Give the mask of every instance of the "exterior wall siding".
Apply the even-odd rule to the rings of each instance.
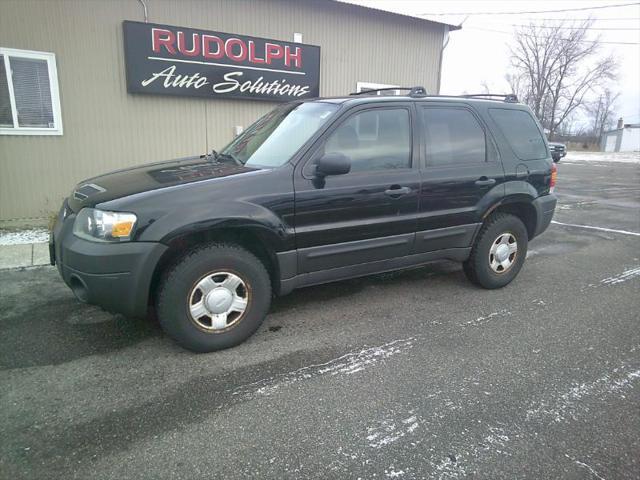
[[[0,225],[45,223],[74,185],[83,179],[112,170],[163,159],[204,153],[212,148],[219,149],[232,138],[234,125],[247,126],[275,105],[270,102],[187,98],[128,94],[126,90],[122,20],[143,20],[142,5],[136,0],[3,0],[0,5],[0,47],[53,52],[56,56],[64,134],[60,136],[0,136]],[[357,81],[404,85],[424,84],[428,91],[436,93],[439,82],[441,49],[445,26],[438,24],[324,0],[147,0],[150,22],[234,33],[292,41],[294,32],[302,32],[304,43],[321,46],[321,73],[320,87],[322,96],[342,95],[355,90]]]

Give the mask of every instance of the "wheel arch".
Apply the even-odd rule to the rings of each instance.
[[[270,231],[265,227],[258,224],[251,225],[240,221],[235,222],[231,221],[219,225],[215,227],[203,228],[192,227],[183,229],[167,237],[164,242],[168,247],[157,263],[153,273],[148,296],[148,302],[152,303],[164,272],[189,251],[197,246],[212,243],[229,243],[240,246],[254,255],[263,263],[270,277],[273,291],[279,291],[280,283],[280,269],[276,254],[281,241],[274,232]]]
[[[534,197],[524,194],[515,194],[504,198],[487,210],[483,216],[483,221],[493,213],[500,212],[510,214],[515,216],[521,220],[525,226],[527,230],[528,239],[531,240],[535,235],[537,224],[537,212],[533,203]]]

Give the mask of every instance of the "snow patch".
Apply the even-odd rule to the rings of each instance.
[[[321,364],[306,366],[293,371],[274,376],[235,388],[232,392],[233,395],[270,395],[282,387],[287,386],[302,380],[306,380],[326,375],[334,376],[339,375],[350,375],[364,370],[381,362],[390,357],[403,352],[412,347],[417,337],[410,337],[405,339],[396,340],[382,345],[361,350],[357,352],[351,352]]]
[[[488,323],[492,319],[496,317],[501,317],[511,315],[511,312],[505,309],[495,312],[491,313],[485,316],[481,316],[473,320],[461,324],[459,325],[464,327],[468,326],[477,326],[482,325]]]
[[[398,421],[392,418],[385,419],[379,422],[379,425],[367,428],[367,434],[366,439],[370,448],[378,449],[394,443],[409,434],[412,434],[419,426],[422,421],[413,411],[408,411],[408,418],[402,418]]]
[[[593,162],[610,162],[631,163],[640,164],[640,152],[590,152],[568,151],[565,159],[570,161]]]
[[[385,476],[388,478],[398,478],[404,476],[406,472],[403,470],[397,470],[397,471],[392,467],[388,470],[389,471],[385,470]]]
[[[590,471],[592,475],[594,475],[597,479],[601,480],[605,480],[604,478],[597,473],[597,471],[587,464],[580,461],[572,457],[565,453],[565,457],[571,460],[578,465]]]
[[[604,279],[599,283],[606,285],[613,285],[625,282],[635,277],[640,276],[640,267],[636,267],[624,271],[623,273],[610,277]]]
[[[565,421],[567,416],[576,421],[575,414],[580,402],[584,397],[598,395],[604,395],[618,392],[633,387],[632,382],[640,377],[640,369],[624,372],[629,367],[621,367],[591,382],[579,384],[575,384],[567,391],[551,402],[542,402],[534,408],[529,408],[526,413],[526,421],[541,419],[549,419],[554,423],[559,423]]]
[[[13,245],[37,243],[44,243],[49,241],[49,233],[47,229],[43,228],[34,228],[32,229],[14,231],[0,231],[0,246],[5,245]]]

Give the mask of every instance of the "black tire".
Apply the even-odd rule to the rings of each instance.
[[[183,257],[165,272],[161,281],[156,303],[157,315],[162,328],[169,336],[186,349],[196,352],[210,352],[236,346],[252,335],[260,326],[268,312],[271,301],[271,284],[269,275],[262,262],[247,250],[233,244],[217,243],[198,247]],[[229,272],[240,277],[247,287],[247,308],[238,318],[236,322],[225,328],[217,331],[208,331],[192,319],[189,309],[189,304],[193,287],[202,279],[211,273],[220,271]]]
[[[516,277],[525,261],[528,244],[528,234],[525,226],[521,220],[514,215],[503,213],[494,213],[486,219],[476,238],[469,258],[463,265],[464,272],[469,280],[473,283],[484,288],[493,289],[504,287]],[[490,266],[490,250],[495,240],[501,235],[509,232],[514,236],[517,243],[517,251],[509,268],[502,272],[495,272]]]
[[[562,158],[553,158],[553,162],[555,163],[559,163],[561,159]]]

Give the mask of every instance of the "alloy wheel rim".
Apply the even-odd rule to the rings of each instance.
[[[188,310],[191,320],[199,327],[209,332],[216,332],[223,331],[237,324],[243,317],[247,309],[250,298],[250,290],[247,284],[241,277],[234,273],[226,271],[210,272],[196,282],[191,289],[188,299]]]
[[[518,245],[515,236],[509,232],[504,232],[495,239],[490,248],[488,258],[490,267],[493,272],[500,274],[507,272],[514,265],[518,252]]]

